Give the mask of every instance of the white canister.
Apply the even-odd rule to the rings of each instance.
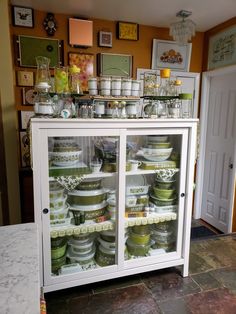
[[[126,112],[128,115],[129,116],[136,116],[137,114],[137,108],[136,103],[128,103],[126,106]]]
[[[138,97],[140,92],[139,90],[132,90],[131,92],[131,96],[134,96]]]
[[[98,95],[98,90],[96,89],[89,89],[89,95]]]
[[[100,91],[100,95],[105,96],[109,96],[111,94],[111,90],[109,89],[101,89]]]
[[[90,77],[88,80],[88,89],[91,90],[89,89],[93,90],[97,90],[97,78],[95,77]]]
[[[132,80],[132,88],[130,88],[134,91],[139,91],[140,89],[140,81],[138,80]]]
[[[121,94],[121,89],[112,89],[111,91],[111,95],[114,96],[120,96]]]
[[[132,86],[132,79],[123,78],[122,80],[121,89],[124,90],[131,90]]]
[[[105,114],[105,103],[103,102],[98,102],[96,103],[95,104],[95,113],[99,116]]]
[[[120,90],[121,88],[121,78],[112,78],[111,87],[112,90]]]
[[[121,95],[124,96],[131,96],[131,89],[126,90],[128,89],[122,89],[121,91]]]
[[[100,89],[103,90],[110,90],[111,88],[111,78],[109,77],[104,77],[100,78]]]

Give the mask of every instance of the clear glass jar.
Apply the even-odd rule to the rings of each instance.
[[[36,73],[36,79],[35,88],[49,88],[51,84],[51,77],[49,68],[50,60],[49,58],[41,56],[38,56],[34,59],[36,59],[37,68]]]
[[[162,96],[167,96],[171,95],[170,86],[170,69],[166,69],[168,68],[160,70],[160,80],[159,95]]]
[[[69,91],[68,68],[68,67],[64,66],[66,67],[55,67],[54,71],[55,83],[55,92],[58,93],[66,93]]]
[[[176,101],[175,102],[168,104],[168,116],[171,118],[180,118],[181,116],[181,103]]]
[[[36,98],[35,97],[34,111],[36,115],[46,115],[53,116],[54,114],[53,103],[52,99],[49,94],[48,89],[49,88],[44,88],[46,89],[38,89],[38,92]]]
[[[179,96],[181,103],[181,117],[184,118],[192,118],[193,116],[193,111],[192,98],[192,94],[190,93],[183,93],[179,95]]]

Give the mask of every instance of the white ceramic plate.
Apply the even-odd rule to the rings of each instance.
[[[144,175],[129,175],[131,176],[126,176],[126,187],[141,186],[145,186],[146,184],[146,179]]]

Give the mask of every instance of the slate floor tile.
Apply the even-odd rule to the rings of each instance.
[[[161,312],[158,306],[152,296],[150,292],[146,288],[143,283],[126,288],[116,289],[109,291],[88,296],[70,299],[69,302],[69,313],[72,314],[112,314],[151,314],[160,314]]]
[[[195,294],[185,297],[186,306],[191,314],[236,314],[236,296],[232,294],[229,290],[225,288],[220,288],[222,289],[218,289],[200,293]]]
[[[236,294],[236,267],[229,267],[231,268],[227,268],[215,270],[211,272],[211,276],[213,277],[225,287],[235,294]]]
[[[214,289],[223,287],[223,286],[212,274],[212,272],[205,272],[207,273],[202,273],[194,275],[191,276],[194,281],[199,285],[201,289],[205,291]]]
[[[143,277],[143,281],[147,287],[152,293],[156,301],[159,302],[183,296],[201,291],[200,287],[189,277],[183,278],[176,270],[171,272],[162,273],[162,274],[158,273],[149,277]]]
[[[162,314],[189,314],[190,312],[188,308],[187,307],[185,300],[182,298],[177,298],[179,299],[174,299],[170,301],[170,300],[162,302],[161,302],[158,304],[162,312]]]

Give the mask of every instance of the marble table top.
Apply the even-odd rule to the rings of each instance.
[[[28,223],[26,224],[13,225],[0,227],[0,310],[1,314],[40,314],[40,287],[39,264],[39,255],[38,234],[36,224],[32,223]]]

